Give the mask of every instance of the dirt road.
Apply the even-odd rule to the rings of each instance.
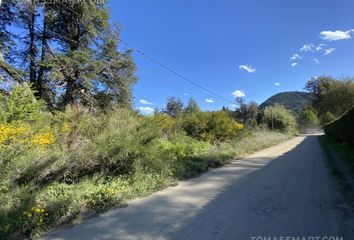
[[[88,239],[92,240],[105,239],[120,239],[124,240],[137,239],[164,239],[199,240],[218,239],[229,240],[257,239],[252,237],[279,237],[283,236],[298,237],[336,236],[345,239],[354,239],[354,226],[353,219],[340,195],[326,166],[324,158],[316,136],[306,136],[293,139],[271,148],[259,152],[241,160],[236,161],[229,165],[209,172],[197,178],[182,182],[176,187],[170,188],[143,199],[136,200],[130,203],[129,207],[110,211],[73,228],[57,231],[48,236],[44,239]]]

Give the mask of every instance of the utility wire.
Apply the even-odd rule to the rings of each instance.
[[[183,83],[183,87],[189,91],[192,91],[206,96],[211,98],[215,99],[215,96],[207,93],[207,92],[199,90],[201,89],[196,89],[188,86],[186,82],[184,85]],[[175,83],[181,83],[177,81],[178,80],[172,79],[167,79],[157,75],[154,73],[149,72],[145,71],[142,71],[146,74],[156,79],[158,79],[162,81],[167,81],[165,80]],[[218,101],[220,101],[219,98]]]
[[[121,39],[120,40],[121,42],[129,48],[134,50],[151,61],[155,63],[163,68],[177,76],[182,79],[199,88],[208,93],[212,95],[212,96],[221,100],[229,103],[233,104],[235,103],[222,96],[204,87],[188,78],[181,74],[164,64],[139,49],[135,48],[125,41]]]

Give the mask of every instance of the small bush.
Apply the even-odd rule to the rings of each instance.
[[[152,126],[156,128],[157,131],[161,131],[161,129],[163,133],[167,135],[170,135],[179,131],[180,131],[178,124],[175,118],[172,118],[172,117],[168,115],[163,113],[160,113],[150,117],[146,117],[145,120],[147,124],[152,127]]]
[[[324,125],[331,122],[335,120],[336,118],[331,112],[327,111],[321,116],[321,124]]]
[[[313,127],[317,127],[319,124],[319,120],[317,116],[315,111],[314,110],[310,108],[305,108],[301,113],[299,117],[299,122],[300,126],[309,128]]]
[[[0,122],[5,122],[9,123],[14,122],[32,122],[36,120],[40,117],[40,111],[42,107],[42,103],[39,101],[37,101],[29,85],[27,84],[20,85],[14,86],[11,92],[8,96],[0,96],[0,107],[1,105],[0,114]]]
[[[182,127],[189,137],[190,136],[199,140],[213,142],[224,141],[232,138],[236,135],[238,131],[244,128],[243,124],[238,123],[231,119],[225,111],[220,111],[218,112],[199,112],[191,114],[187,114],[182,121]]]

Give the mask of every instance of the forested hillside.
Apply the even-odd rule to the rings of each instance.
[[[293,91],[295,92],[282,92],[272,96],[260,105],[261,108],[266,108],[264,107],[275,105],[273,104],[278,104],[282,105],[288,109],[293,111],[296,115],[299,115],[304,108],[310,105],[311,105],[311,101],[313,100],[313,93]]]

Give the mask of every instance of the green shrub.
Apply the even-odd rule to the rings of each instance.
[[[178,161],[188,156],[198,155],[201,154],[207,150],[210,145],[209,143],[205,142],[198,141],[190,137],[185,136],[181,135],[177,135],[172,138],[173,139],[162,141],[159,145],[159,149],[161,153],[161,157],[162,156],[169,161]]]
[[[326,110],[325,115],[324,113],[321,117],[321,124],[324,125],[331,122],[335,120],[336,118],[331,112],[327,111]]]
[[[173,118],[170,116],[166,114],[162,113],[159,113],[153,116],[148,116],[144,117],[145,122],[151,127],[155,127],[156,129],[156,131],[161,131],[165,134],[169,135],[174,133],[180,131],[180,129],[178,123],[175,118]]]
[[[40,111],[43,104],[35,99],[33,92],[28,84],[23,84],[21,85],[14,86],[11,92],[8,96],[3,96],[5,95],[0,96],[0,122],[32,122],[36,120],[40,117]]]
[[[197,173],[203,172],[209,167],[207,162],[203,157],[208,151],[211,146],[209,143],[200,141],[190,137],[181,135],[175,135],[169,140],[164,140],[159,144],[158,149],[160,154],[160,158],[164,159],[165,164],[167,164],[168,170],[172,175],[178,178],[183,178],[193,176]]]
[[[263,122],[267,124],[270,129],[285,132],[294,132],[296,128],[296,120],[292,112],[281,105],[273,105],[275,106],[270,106],[265,108]]]
[[[310,108],[305,108],[301,113],[299,117],[299,122],[300,126],[305,127],[317,127],[319,124],[319,120],[314,110]]]
[[[217,112],[199,112],[191,114],[186,114],[182,121],[182,127],[189,137],[190,136],[199,140],[206,141],[214,142],[223,141],[233,138],[241,128],[242,130],[244,125],[236,123],[233,119],[231,119],[225,111],[219,111]]]

